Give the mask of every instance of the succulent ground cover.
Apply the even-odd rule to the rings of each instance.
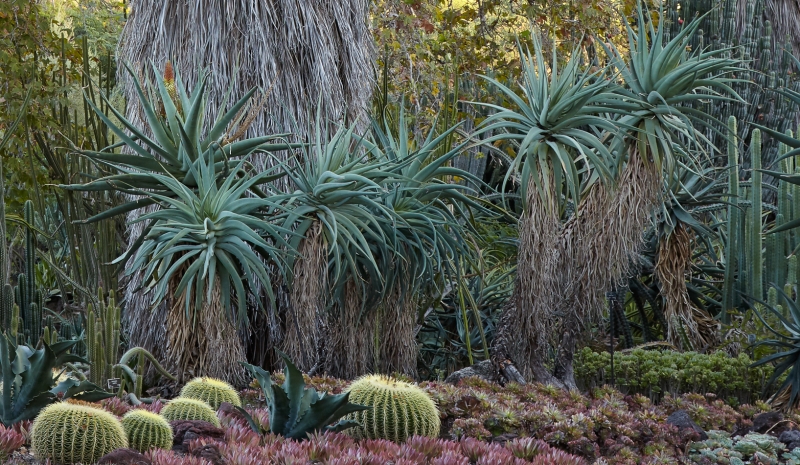
[[[430,394],[439,408],[442,426],[439,438],[414,437],[402,444],[381,440],[356,440],[344,433],[317,434],[303,442],[269,434],[260,438],[234,410],[221,409],[218,413],[225,441],[200,438],[190,441],[187,451],[152,451],[147,454],[154,465],[253,465],[266,463],[356,465],[393,463],[397,465],[426,464],[437,465],[544,464],[561,465],[590,463],[607,464],[690,463],[739,463],[732,460],[712,461],[707,457],[734,457],[753,442],[755,451],[775,459],[772,463],[795,463],[782,456],[792,451],[778,450],[777,439],[770,435],[770,446],[763,451],[759,449],[764,437],[752,434],[741,440],[729,439],[730,433],[752,425],[753,416],[768,410],[767,404],[741,405],[735,409],[712,394],[686,394],[674,397],[667,393],[657,405],[644,395],[627,395],[608,387],[596,388],[587,394],[568,392],[539,384],[501,386],[475,378],[468,378],[455,385],[437,382],[426,382],[417,384]],[[17,427],[0,430],[0,457],[3,463],[17,464],[37,464],[27,452],[30,426],[23,424]],[[268,426],[269,416],[259,389],[246,389],[240,393],[244,407],[259,424]],[[710,439],[704,442],[691,431],[681,431],[666,422],[667,416],[684,409],[700,427],[709,432]],[[134,409],[162,410],[164,402],[136,407],[113,397],[98,404],[119,417]],[[340,394],[348,387],[348,381],[327,377],[306,377],[306,381],[320,391]],[[722,450],[729,441],[732,454]]]

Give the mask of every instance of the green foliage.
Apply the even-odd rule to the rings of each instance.
[[[127,436],[129,445],[132,448],[142,452],[155,448],[162,449],[171,449],[173,441],[173,433],[170,424],[160,415],[141,409],[135,409],[124,415],[121,422]]]
[[[116,449],[128,447],[127,437],[121,423],[116,417],[102,409],[67,403],[56,403],[43,410],[34,421],[31,433],[31,445],[35,456],[41,460],[48,459],[60,464],[95,463],[104,455]]]
[[[302,374],[285,354],[279,352],[285,364],[284,372],[285,382],[279,386],[273,382],[269,372],[250,364],[242,363],[258,383],[265,397],[269,415],[269,431],[264,431],[243,408],[237,406],[237,410],[247,418],[252,429],[259,434],[272,433],[292,439],[303,440],[316,431],[341,431],[358,425],[356,421],[339,419],[351,413],[369,409],[370,407],[349,403],[349,393],[332,395],[324,393],[319,394],[315,388],[307,388]]]
[[[207,377],[193,378],[183,388],[180,393],[181,397],[200,400],[207,403],[214,409],[219,409],[221,403],[228,402],[234,406],[241,407],[241,401],[237,392],[234,388],[227,383],[221,380]]]
[[[168,402],[160,412],[161,416],[168,421],[187,420],[193,420],[204,421],[212,424],[217,427],[221,426],[214,410],[206,403],[199,400],[179,397]]]
[[[780,382],[776,395],[769,400],[773,405],[787,410],[795,408],[800,404],[800,354],[800,308],[795,300],[789,296],[782,289],[777,288],[781,309],[770,307],[766,302],[758,301],[761,305],[765,306],[767,311],[779,321],[772,324],[755,308],[756,313],[764,326],[775,338],[758,341],[756,346],[763,346],[773,348],[776,352],[761,358],[752,366],[774,365],[774,371],[768,381],[767,386],[772,387],[776,382]],[[781,378],[785,374],[785,379]]]
[[[736,405],[751,403],[758,399],[766,387],[766,380],[773,373],[770,367],[751,368],[752,361],[745,353],[733,358],[722,352],[715,352],[711,354],[701,354],[694,352],[683,352],[635,349],[629,352],[615,353],[613,374],[611,368],[611,355],[607,352],[595,352],[585,347],[575,358],[575,375],[578,382],[584,389],[590,389],[614,382],[614,386],[625,393],[646,395],[655,401],[661,399],[666,393],[676,397],[682,394],[696,392],[713,392],[720,398]]]
[[[434,402],[425,391],[414,385],[389,377],[378,375],[370,375],[354,380],[347,390],[353,400],[371,408],[350,414],[348,418],[356,421],[360,424],[350,432],[353,436],[371,439],[385,439],[400,443],[412,436],[422,436],[437,437],[440,429],[439,413]]]
[[[659,170],[664,169],[669,179],[674,173],[680,157],[685,157],[684,163],[691,164],[693,159],[691,152],[708,145],[708,141],[700,131],[695,131],[694,123],[700,128],[707,124],[705,113],[696,111],[687,105],[694,101],[719,100],[724,102],[743,101],[729,85],[736,80],[728,76],[736,70],[737,60],[724,57],[724,50],[688,52],[690,39],[700,26],[700,18],[695,18],[667,41],[665,23],[661,20],[655,28],[652,21],[645,21],[643,7],[638,10],[638,29],[627,23],[629,51],[626,55],[612,44],[608,51],[613,67],[627,86],[616,91],[627,98],[627,110],[618,123],[630,136],[645,164],[654,163]],[[623,155],[616,160],[619,173],[627,157]]]
[[[86,221],[92,222],[122,214],[163,201],[160,197],[172,199],[179,198],[181,194],[174,189],[173,181],[189,189],[201,188],[201,182],[216,181],[216,176],[237,178],[245,173],[246,164],[241,164],[231,171],[230,159],[244,158],[256,151],[263,152],[284,150],[294,145],[285,143],[269,143],[287,136],[283,134],[236,141],[247,127],[241,111],[250,100],[257,89],[252,89],[226,111],[221,108],[218,117],[204,137],[201,133],[204,127],[205,93],[208,73],[201,71],[197,83],[189,94],[178,72],[169,81],[158,79],[154,85],[143,84],[130,68],[126,67],[132,78],[149,128],[137,128],[129,121],[102,95],[103,101],[120,124],[116,125],[88,98],[87,103],[95,113],[133,154],[119,154],[112,151],[117,146],[110,146],[100,150],[81,150],[80,153],[99,164],[110,168],[112,173],[85,184],[60,185],[65,190],[119,192],[139,195],[144,190],[149,193],[144,198],[127,202],[97,214]],[[197,178],[204,169],[210,170],[215,178],[202,180]],[[270,175],[262,174],[261,182],[269,180]],[[253,183],[246,188],[259,192]],[[154,68],[155,76],[161,74]],[[151,97],[146,96],[146,91],[150,91]],[[168,84],[174,91],[167,89]]]
[[[600,74],[582,70],[580,66],[580,53],[576,50],[564,68],[559,70],[555,52],[549,68],[544,58],[541,43],[534,38],[535,60],[528,51],[520,48],[523,78],[521,88],[523,95],[519,95],[493,78],[485,78],[515,104],[517,110],[486,103],[477,104],[496,110],[484,123],[478,134],[489,132],[500,133],[483,140],[486,144],[509,139],[516,142],[516,156],[506,177],[517,171],[521,171],[520,186],[523,202],[528,200],[528,185],[536,186],[537,195],[545,199],[546,204],[557,204],[563,207],[563,203],[571,201],[577,203],[582,186],[581,168],[585,162],[601,180],[609,180],[611,174],[608,169],[612,155],[594,131],[585,129],[590,126],[598,131],[616,132],[614,121],[601,116],[602,111],[615,107],[619,96],[611,92],[611,81],[600,78]],[[561,195],[562,188],[567,195]]]
[[[43,341],[42,348],[35,350],[28,346],[17,346],[4,332],[0,337],[0,402],[0,422],[7,426],[35,417],[41,409],[54,402],[60,397],[81,400],[98,400],[112,396],[103,391],[97,386],[87,381],[79,381],[69,378],[56,385],[55,369],[67,363],[79,362],[86,363],[83,359],[68,352],[78,341],[66,341],[50,345]]]

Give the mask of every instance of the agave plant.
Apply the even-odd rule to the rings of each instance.
[[[800,406],[800,346],[800,306],[778,286],[774,286],[780,298],[785,305],[784,310],[779,310],[765,302],[757,300],[762,308],[766,308],[778,321],[783,328],[783,331],[772,325],[765,319],[754,305],[750,305],[766,329],[773,334],[776,338],[757,342],[756,346],[764,346],[772,348],[776,353],[763,357],[751,366],[758,366],[768,364],[775,364],[774,371],[767,384],[767,389],[772,388],[776,382],[785,374],[785,378],[769,401],[774,407],[784,410],[791,410]]]
[[[272,380],[270,373],[258,367],[244,363],[245,367],[258,383],[264,395],[269,413],[269,430],[265,431],[242,407],[235,407],[247,420],[253,430],[259,434],[271,433],[298,440],[307,439],[312,432],[341,431],[358,425],[357,421],[342,419],[346,414],[373,408],[349,402],[349,392],[333,395],[324,393],[320,394],[312,387],[306,387],[302,374],[294,365],[286,354],[278,351],[285,364],[284,374],[285,378],[283,385],[278,386]]]
[[[456,178],[476,187],[483,183],[470,173],[450,166],[452,159],[463,150],[467,143],[448,147],[447,142],[458,126],[453,127],[435,137],[432,130],[417,148],[410,145],[402,109],[397,120],[401,122],[396,136],[387,124],[383,131],[375,122],[372,132],[372,142],[365,142],[370,156],[378,160],[387,160],[390,164],[386,169],[391,172],[391,177],[385,180],[385,191],[379,202],[389,217],[381,222],[394,254],[389,259],[389,267],[384,270],[385,285],[390,297],[382,306],[379,336],[382,342],[377,369],[383,372],[399,372],[416,376],[417,358],[416,346],[411,344],[418,321],[416,306],[420,292],[425,288],[431,289],[442,275],[454,275],[460,264],[456,263],[473,254],[469,237],[472,233],[469,220],[474,213],[487,213],[487,209],[476,200],[474,187],[453,182]]]
[[[281,272],[284,266],[284,255],[293,252],[285,238],[293,233],[262,218],[267,211],[277,207],[271,200],[245,195],[252,187],[270,178],[270,171],[247,177],[241,176],[246,160],[240,160],[229,169],[225,177],[220,178],[217,165],[210,155],[189,166],[189,175],[197,182],[194,189],[170,176],[151,173],[151,177],[170,191],[171,196],[145,191],[138,192],[158,202],[160,208],[135,220],[151,224],[142,240],[135,243],[117,262],[130,261],[126,274],[142,273],[144,292],[152,294],[151,303],[155,308],[167,297],[173,298],[168,320],[170,353],[181,362],[173,363],[180,374],[194,373],[231,379],[238,371],[231,357],[245,357],[235,330],[248,322],[247,297],[259,284],[273,299],[271,278],[267,263],[272,264]],[[205,357],[192,357],[193,343]],[[218,145],[212,144],[208,151],[218,150]],[[227,313],[228,321],[220,313]],[[194,366],[204,360],[203,366]]]
[[[413,342],[413,329],[415,325],[414,298],[422,283],[429,283],[436,272],[466,244],[460,234],[462,205],[479,206],[467,196],[467,186],[447,183],[445,178],[455,176],[470,179],[471,175],[449,167],[448,163],[461,149],[456,147],[434,158],[453,129],[438,137],[429,136],[419,148],[409,146],[406,131],[397,138],[375,128],[372,139],[354,134],[352,129],[341,127],[328,139],[318,121],[315,141],[303,148],[296,168],[281,165],[295,188],[293,192],[280,195],[282,226],[299,234],[290,241],[304,259],[292,261],[292,311],[287,314],[287,327],[300,329],[286,332],[284,348],[301,368],[323,367],[327,373],[349,378],[386,367],[413,375],[416,367],[416,353]],[[325,360],[317,360],[317,344],[325,345]],[[328,334],[324,339],[319,336],[323,321]]]

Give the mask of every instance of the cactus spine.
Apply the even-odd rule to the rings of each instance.
[[[222,380],[205,377],[198,377],[187,383],[181,391],[181,397],[194,399],[203,401],[210,405],[214,410],[219,409],[222,402],[227,402],[235,406],[241,407],[241,401],[237,392],[232,386]]]
[[[434,437],[438,436],[440,428],[439,414],[435,404],[428,394],[417,386],[388,377],[377,375],[370,375],[357,379],[348,389],[350,402],[373,407],[372,409],[351,413],[347,418],[355,420],[361,425],[347,431],[356,437],[365,437],[371,439],[385,439],[400,443],[415,435]]]
[[[31,444],[35,456],[43,463],[47,458],[56,463],[65,464],[82,463],[87,464],[96,463],[99,458],[115,449],[128,447],[127,437],[121,423],[115,416],[98,408],[68,403],[55,403],[45,408],[34,421],[31,433]]]
[[[122,425],[126,433],[130,447],[143,453],[151,449],[171,449],[173,442],[173,434],[172,429],[168,422],[160,415],[141,409],[137,409],[129,412],[122,418]]]
[[[205,402],[194,399],[179,397],[169,402],[161,411],[161,416],[169,421],[184,420],[194,420],[205,421],[212,424],[217,427],[220,427],[220,423],[213,409]]]

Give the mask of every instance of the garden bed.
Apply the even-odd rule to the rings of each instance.
[[[757,451],[763,461],[750,463],[799,463],[795,461],[776,461],[788,452],[779,440],[781,432],[792,429],[798,418],[774,414],[757,416],[770,410],[766,404],[742,405],[735,409],[712,394],[686,394],[676,398],[666,394],[658,406],[642,395],[624,395],[611,387],[596,388],[588,395],[560,390],[539,384],[499,386],[476,378],[467,378],[456,385],[434,382],[419,383],[439,405],[442,426],[439,438],[414,437],[402,445],[383,440],[355,440],[343,433],[316,435],[306,441],[295,441],[272,435],[259,437],[235,410],[223,407],[218,412],[222,427],[220,437],[204,436],[204,432],[182,433],[172,451],[152,451],[147,454],[154,465],[210,464],[254,465],[263,463],[352,465],[393,463],[397,465],[426,464],[565,464],[597,463],[620,464],[659,463],[691,463],[691,457],[699,463],[739,463],[729,457],[741,458],[745,464]],[[14,465],[38,464],[25,446],[14,446],[20,442],[31,443],[26,436],[31,424],[26,423],[0,433],[0,447],[15,449],[7,463]],[[262,426],[268,424],[268,413],[258,390],[248,389],[240,392],[246,409]],[[158,412],[163,405],[160,401],[136,407],[113,397],[100,403],[104,409],[120,417],[135,407]],[[708,441],[700,443],[704,433],[668,424],[668,416],[683,410],[701,428],[712,433]],[[346,381],[325,377],[306,378],[318,390],[339,394],[347,385]],[[771,439],[767,445],[763,436],[753,435],[735,441],[727,437],[732,433],[743,435],[751,432],[754,418],[760,418],[757,429],[771,428]],[[775,461],[765,462],[763,457],[773,457]]]

